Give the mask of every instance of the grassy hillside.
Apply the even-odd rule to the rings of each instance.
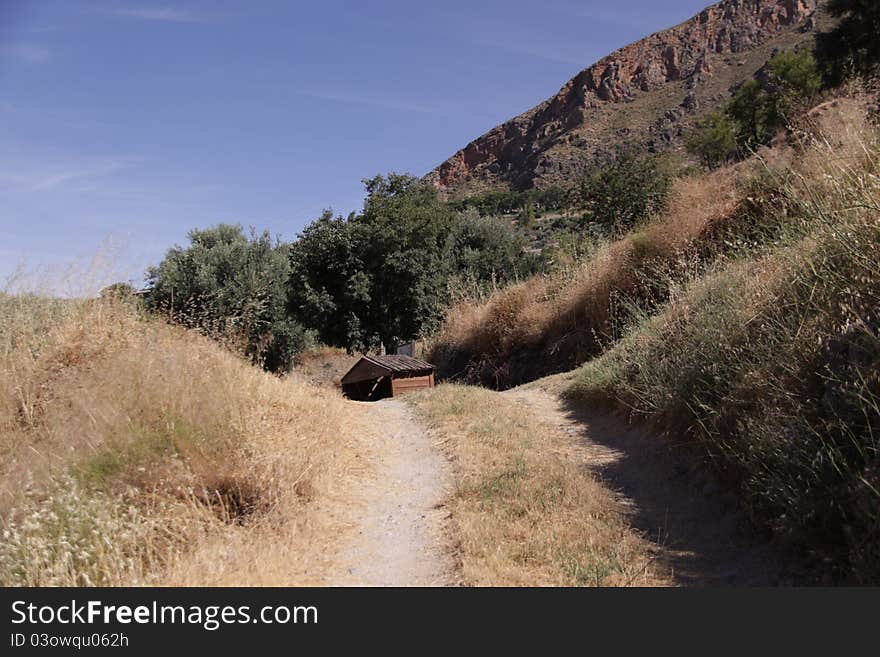
[[[843,158],[824,143],[779,186],[776,211],[797,219],[797,231],[785,242],[754,257],[745,256],[718,264],[706,274],[676,287],[660,314],[638,318],[628,336],[602,357],[584,366],[569,393],[577,399],[620,405],[636,417],[648,418],[722,470],[741,494],[754,518],[815,560],[834,563],[834,578],[876,583],[880,578],[880,487],[877,434],[880,429],[880,270],[877,257],[880,240],[880,185],[877,178],[880,148],[871,140],[859,156]]]
[[[322,521],[311,509],[327,496],[331,480],[346,468],[346,402],[329,391],[284,381],[256,370],[206,338],[143,316],[136,308],[114,300],[64,301],[1,295],[0,300],[0,512],[4,539],[0,545],[0,582],[4,585],[277,584],[300,582],[297,564],[312,551],[321,549]]]
[[[603,343],[613,336],[620,318],[615,302],[625,295],[648,297],[662,292],[653,289],[654,271],[665,268],[688,269],[691,259],[711,240],[742,202],[742,195],[736,183],[738,175],[736,168],[728,168],[707,176],[681,179],[674,184],[668,209],[643,229],[618,240],[598,245],[592,255],[577,265],[552,275],[534,277],[502,290],[485,301],[465,301],[450,311],[440,332],[434,337],[429,356],[443,376],[503,388],[574,367],[599,352]]]
[[[646,224],[615,240],[597,243],[589,255],[576,264],[551,275],[536,276],[503,289],[486,299],[462,302],[448,312],[442,328],[433,336],[428,356],[444,378],[478,383],[502,389],[553,373],[570,370],[598,354],[620,337],[634,311],[651,309],[666,301],[671,284],[703,272],[714,263],[753,249],[758,243],[773,242],[789,230],[790,216],[776,211],[778,182],[791,174],[793,163],[803,157],[807,142],[825,143],[841,157],[859,151],[867,120],[866,100],[842,97],[819,106],[802,119],[798,134],[758,153],[757,157],[707,173],[697,173],[675,180],[666,208]]]
[[[622,409],[636,418],[647,419],[721,472],[757,522],[820,567],[834,581],[877,582],[880,574],[880,486],[876,435],[880,426],[880,323],[880,272],[876,256],[880,242],[880,189],[877,179],[880,148],[868,114],[876,100],[854,97],[833,99],[810,111],[793,135],[738,166],[678,181],[670,207],[642,229],[601,247],[570,273],[532,279],[498,293],[483,303],[465,303],[450,314],[432,353],[445,374],[504,387],[586,362],[567,394],[574,400]]]

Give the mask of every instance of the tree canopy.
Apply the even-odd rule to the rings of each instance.
[[[169,250],[160,264],[147,270],[151,290],[147,299],[148,307],[165,314],[174,321],[218,337],[240,341],[247,356],[273,370],[287,369],[291,355],[308,343],[309,337],[300,324],[286,313],[286,288],[290,270],[288,254],[289,246],[271,238],[268,232],[245,234],[241,226],[221,224],[213,228],[189,231],[189,247],[176,246]]]
[[[829,14],[838,20],[836,26],[828,32],[817,34],[815,54],[821,65],[826,83],[831,86],[839,84],[851,73],[866,76],[876,73],[880,63],[880,4],[876,0],[829,0],[826,4],[826,9]]]

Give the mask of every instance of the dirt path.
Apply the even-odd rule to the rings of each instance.
[[[661,438],[628,426],[613,417],[565,404],[553,392],[530,386],[502,393],[528,406],[534,414],[587,447],[589,466],[618,496],[630,523],[654,544],[656,564],[681,585],[773,585],[781,583],[779,560],[772,549],[752,534],[747,521],[737,509],[735,497],[722,495],[717,483],[696,471]]]
[[[343,515],[343,524],[348,528],[341,538],[341,546],[324,569],[323,584],[333,586],[421,586],[454,584],[454,565],[448,548],[445,524],[448,515],[443,506],[450,478],[448,462],[434,446],[429,435],[415,419],[409,407],[400,400],[384,400],[379,402],[359,404],[364,438],[361,456],[366,462],[361,475],[347,483],[344,499],[337,501],[337,512]]]

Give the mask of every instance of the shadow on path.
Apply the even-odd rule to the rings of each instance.
[[[683,453],[677,453],[667,440],[637,426],[628,426],[617,417],[590,409],[580,404],[564,401],[543,390],[532,388],[510,391],[510,395],[527,404],[561,430],[582,441],[587,450],[589,467],[608,487],[619,495],[631,524],[657,547],[656,563],[672,574],[674,581],[682,585],[777,585],[781,584],[781,562],[777,550],[754,532],[748,519],[738,510],[736,498],[731,494],[725,494],[711,477],[694,468]]]

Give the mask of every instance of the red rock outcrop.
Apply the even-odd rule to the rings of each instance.
[[[725,0],[711,6],[683,24],[652,35],[615,52],[574,76],[554,97],[482,135],[426,176],[447,196],[454,197],[495,188],[523,188],[552,184],[608,154],[608,143],[624,140],[642,142],[654,151],[676,141],[683,129],[673,127],[683,116],[699,114],[698,108],[718,105],[731,83],[746,78],[764,63],[775,45],[786,48],[806,38],[803,32],[810,28],[819,0]],[[635,107],[624,116],[613,117],[625,103]],[[674,102],[657,98],[665,89]]]

